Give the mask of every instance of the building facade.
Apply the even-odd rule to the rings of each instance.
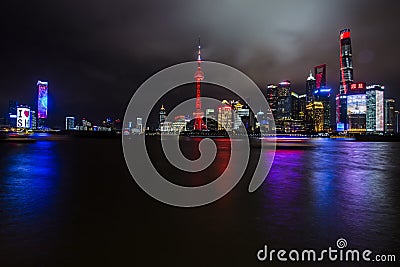
[[[323,86],[314,91],[314,97],[315,101],[321,102],[323,105],[323,114],[324,112],[323,121],[323,131],[327,132],[331,131],[331,88],[329,88],[325,86]]]
[[[395,100],[393,99],[385,99],[385,123],[385,132],[391,134],[395,132],[396,117],[395,110]]]
[[[307,112],[309,119],[311,127],[311,131],[319,133],[324,131],[324,106],[322,102],[318,101],[314,101],[306,105]]]
[[[347,130],[348,125],[347,106],[347,94],[353,82],[353,74],[352,51],[351,40],[350,29],[342,29],[339,34],[340,44],[340,49],[339,53],[340,59],[340,80],[339,93],[336,97],[336,124],[344,126],[344,130]],[[339,126],[336,127],[339,128]]]
[[[37,118],[37,128],[41,129],[45,129],[47,127],[48,109],[48,82],[38,80],[37,83],[38,97]]]
[[[65,122],[65,130],[70,131],[70,130],[74,130],[75,128],[75,117],[71,116],[67,116],[69,117],[66,117]]]
[[[378,85],[370,85],[372,86],[367,86],[366,91],[366,131],[374,133],[375,132],[384,132],[384,86]]]

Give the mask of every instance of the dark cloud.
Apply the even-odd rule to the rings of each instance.
[[[146,78],[165,67],[177,63],[194,59],[197,36],[201,36],[204,49],[204,59],[226,63],[242,70],[263,87],[268,83],[276,83],[287,78],[293,82],[295,90],[302,92],[309,69],[318,64],[328,63],[328,83],[337,90],[339,73],[338,44],[338,31],[343,28],[351,28],[352,34],[355,80],[382,83],[387,87],[387,96],[400,98],[397,61],[399,57],[398,13],[400,5],[394,1],[369,1],[355,0],[324,1],[318,0],[288,1],[133,1],[129,0],[117,1],[14,1],[0,4],[2,12],[0,20],[2,41],[0,47],[0,69],[2,76],[0,82],[1,94],[0,109],[6,111],[8,99],[14,99],[34,106],[35,91],[34,84],[37,79],[49,79],[50,91],[53,102],[50,114],[53,123],[62,125],[63,116],[70,115],[84,116],[98,120],[105,116],[121,116],[128,101],[134,91]]]

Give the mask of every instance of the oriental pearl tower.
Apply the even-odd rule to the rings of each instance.
[[[193,113],[195,119],[194,124],[194,130],[204,130],[207,128],[202,119],[203,115],[204,117],[204,112],[202,112],[201,108],[201,98],[200,100],[201,94],[201,82],[204,78],[204,74],[201,69],[201,50],[200,39],[199,37],[198,54],[197,59],[198,65],[197,70],[194,75],[194,76],[196,83],[196,112]]]

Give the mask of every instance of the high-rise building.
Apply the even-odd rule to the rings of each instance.
[[[299,119],[305,122],[306,116],[306,111],[307,99],[307,95],[305,94],[301,94],[303,95],[299,95],[298,99],[299,103],[299,116],[298,114]]]
[[[160,126],[164,121],[165,123],[166,117],[166,111],[164,106],[162,105],[159,112],[159,124]],[[160,128],[160,127],[159,125],[159,130]]]
[[[9,109],[8,118],[10,127],[16,127],[17,123],[17,102],[13,100],[10,100],[9,103]]]
[[[276,118],[276,110],[278,101],[277,90],[277,86],[273,84],[268,84],[267,86],[266,95],[267,101],[270,107],[270,109],[274,118]]]
[[[177,115],[179,116],[175,116],[174,121],[172,124],[172,126],[173,132],[178,134],[179,133],[183,131],[186,131],[186,124],[187,124],[185,120],[185,116],[183,115]]]
[[[206,114],[205,119],[206,117],[206,123],[207,129],[212,130],[216,130],[218,129],[218,125],[216,116],[215,111],[214,109],[206,109]]]
[[[299,118],[299,95],[296,93],[292,91],[291,94],[291,109],[292,119],[298,120]]]
[[[37,115],[38,121],[38,127],[39,129],[43,129],[47,127],[48,107],[48,82],[46,82],[38,80],[37,82],[38,92],[38,107],[37,111],[38,111]]]
[[[142,133],[143,132],[143,128],[142,119],[141,117],[137,117],[136,129],[137,129],[139,133]]]
[[[292,115],[291,94],[291,82],[287,80],[282,82],[281,82],[277,88],[276,87],[277,92],[277,96],[278,100],[276,110],[276,115],[275,119],[278,120],[287,119],[291,119]]]
[[[352,53],[351,40],[350,29],[344,29],[340,31],[340,89],[339,94],[345,94],[348,92],[349,88],[353,82],[353,72]]]
[[[316,89],[319,89],[327,86],[326,69],[326,64],[322,64],[314,67],[315,77],[315,81]]]
[[[347,95],[347,105],[348,127],[348,131],[351,132],[365,132],[366,130],[366,95],[365,93],[361,94],[359,93],[355,93],[357,94],[351,94]]]
[[[31,127],[33,130],[37,129],[37,115],[35,110],[31,110]]]
[[[17,123],[16,127],[19,128],[31,129],[31,110],[29,106],[23,105],[19,105],[17,108]]]
[[[225,105],[218,107],[218,130],[222,130],[231,131],[233,130],[233,116],[232,107],[228,105],[225,104]]]
[[[330,112],[331,106],[331,88],[326,87],[325,85],[314,91],[314,97],[315,101],[321,102],[323,105],[323,114],[324,112],[323,121],[323,130],[325,131],[329,131],[331,127],[331,110]]]
[[[366,87],[366,102],[367,107],[366,114],[366,132],[384,132],[384,86],[378,85],[371,85]]]
[[[308,79],[307,77],[306,86],[306,102],[307,104],[313,101],[313,94],[316,88],[316,81],[312,74],[311,69],[310,72]]]
[[[353,82],[353,72],[352,53],[351,40],[350,29],[344,29],[340,31],[339,40],[340,38],[340,50],[339,54],[340,58],[340,80],[339,93],[336,97],[336,117],[337,129],[343,127],[343,131],[348,129],[347,101],[347,94]]]
[[[65,130],[69,131],[70,130],[74,130],[75,128],[75,117],[69,116],[70,117],[66,117],[65,122]]]
[[[322,102],[318,101],[314,101],[306,105],[307,113],[310,119],[308,119],[311,123],[311,131],[317,132],[323,132],[324,130],[324,106]]]
[[[394,133],[395,129],[395,106],[395,100],[393,99],[385,99],[385,132],[388,133]]]

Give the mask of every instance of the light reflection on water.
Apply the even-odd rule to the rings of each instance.
[[[293,241],[297,245],[301,245],[301,241],[305,234],[309,236],[315,246],[329,245],[336,239],[344,235],[355,246],[362,247],[374,245],[379,247],[392,246],[399,243],[398,225],[399,215],[397,211],[400,197],[398,192],[399,162],[400,145],[396,143],[372,143],[344,142],[328,140],[317,140],[318,146],[311,150],[305,151],[277,150],[273,167],[263,187],[266,214],[265,220],[271,223],[271,228],[266,231],[268,235],[286,226],[290,226],[282,239],[278,238],[276,242],[284,243],[283,240],[299,238],[299,242]]]
[[[266,243],[275,247],[325,247],[331,245],[340,237],[346,238],[352,247],[385,248],[390,252],[399,245],[399,209],[400,143],[367,143],[340,141],[321,139],[315,148],[308,150],[277,150],[272,168],[266,180],[258,190],[251,194],[247,193],[248,184],[243,181],[222,200],[202,208],[189,210],[172,208],[154,201],[139,189],[129,175],[123,162],[119,140],[94,140],[88,139],[69,142],[40,140],[31,144],[0,144],[0,247],[4,256],[12,252],[16,258],[22,250],[28,251],[24,257],[30,260],[37,258],[45,243],[47,250],[55,249],[55,262],[62,256],[84,258],[90,263],[103,247],[114,247],[101,253],[113,259],[118,258],[121,249],[136,251],[135,257],[153,255],[153,243],[167,237],[170,243],[164,252],[170,256],[177,247],[188,253],[202,249],[216,250],[213,243],[225,246],[238,257],[247,255],[252,259],[260,244]],[[215,167],[224,168],[223,158],[229,158],[229,146],[221,141],[222,154]],[[63,244],[62,248],[55,248],[54,243],[58,237]],[[45,255],[40,263],[46,262],[49,256]],[[75,254],[70,255],[73,247],[77,247]],[[128,241],[123,245],[119,245],[124,238]],[[67,229],[67,237],[61,235]],[[143,250],[144,244],[148,246],[148,250]],[[76,229],[69,225],[76,224]]]
[[[35,143],[17,143],[1,144],[0,173],[0,210],[1,214],[0,227],[1,236],[6,242],[10,242],[8,249],[20,246],[27,246],[26,249],[31,249],[29,243],[32,242],[38,245],[48,235],[52,227],[48,220],[53,207],[57,192],[56,186],[58,178],[58,173],[57,168],[59,164],[58,160],[55,155],[55,149],[56,143],[48,141],[40,141]],[[47,224],[47,227],[40,227],[41,224]]]

